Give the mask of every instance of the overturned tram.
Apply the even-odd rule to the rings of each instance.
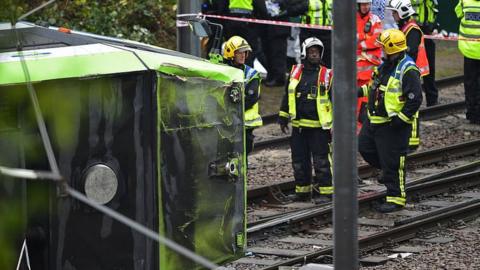
[[[184,247],[216,263],[232,260],[242,255],[246,244],[246,173],[243,116],[243,72],[224,65],[213,64],[193,56],[144,44],[71,31],[67,29],[42,27],[26,23],[20,23],[14,28],[6,24],[0,25],[0,167],[38,171],[50,171],[27,86],[35,91],[63,182],[98,203],[116,211],[174,241]],[[7,240],[7,249],[16,261],[28,259],[33,269],[66,270],[126,269],[143,270],[202,269],[199,265],[88,206],[64,194],[58,181],[21,179],[0,174],[0,204],[9,204],[11,210],[0,214],[14,221]],[[23,254],[22,243],[28,248],[28,254]]]

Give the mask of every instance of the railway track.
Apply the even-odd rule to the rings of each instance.
[[[385,191],[380,191],[363,194],[359,197],[359,247],[363,254],[370,251],[410,239],[418,237],[420,232],[437,227],[441,224],[451,224],[453,220],[465,219],[480,215],[480,192],[466,191],[471,189],[480,187],[480,161],[476,161],[457,167],[426,176],[407,183],[406,189],[409,196],[409,202],[406,209],[401,211],[387,214],[380,214],[373,210],[372,206],[385,196]],[[277,269],[281,266],[287,266],[314,261],[323,256],[332,254],[333,248],[333,231],[331,221],[333,209],[331,205],[319,205],[314,208],[292,212],[260,224],[248,228],[249,242],[255,243],[247,250],[253,255],[234,262],[236,270],[238,265],[249,265],[244,268],[239,266],[238,269],[253,269],[252,265],[262,265],[266,269]]]
[[[407,158],[407,166],[432,164],[446,159],[450,157],[456,157],[474,154],[480,152],[480,139],[478,140],[470,141],[448,146],[411,154]],[[248,202],[263,201],[267,201],[271,203],[278,203],[282,201],[282,194],[292,193],[294,191],[295,185],[294,181],[289,181],[277,185],[265,186],[248,190],[247,196]],[[358,167],[358,174],[362,179],[375,176],[378,170],[368,165],[362,165]]]
[[[455,111],[463,110],[465,107],[465,101],[460,101],[447,104],[443,104],[435,106],[420,109],[420,119],[423,121],[427,121],[437,119],[446,116]],[[254,143],[254,151],[260,150],[273,147],[277,147],[288,143],[290,136],[282,136],[276,138],[259,141]],[[445,78],[437,81],[437,87],[442,88],[449,86],[458,84],[463,81],[463,76],[455,76],[453,77]],[[278,118],[278,114],[273,114],[271,115],[262,116],[263,121],[265,125],[276,123]]]

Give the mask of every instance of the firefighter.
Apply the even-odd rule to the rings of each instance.
[[[458,44],[459,49],[464,56],[464,85],[466,105],[466,118],[471,124],[480,125],[480,13],[480,0],[460,0],[455,9],[456,15],[461,21],[459,31],[460,38],[471,38],[478,39],[475,41],[459,39]]]
[[[416,13],[414,17],[420,28],[424,34],[431,35],[437,26],[436,19],[438,11],[437,7],[438,5],[437,0],[412,0],[412,6]],[[438,89],[435,83],[435,43],[433,39],[424,39],[426,54],[428,60],[429,66],[429,74],[423,77],[423,84],[422,86],[425,93],[426,105],[427,107],[437,105],[438,103]]]
[[[405,185],[405,160],[408,148],[409,137],[415,117],[422,102],[420,72],[413,59],[406,53],[407,49],[406,38],[402,31],[395,29],[389,29],[382,32],[378,40],[382,45],[385,57],[383,62],[373,76],[372,84],[362,86],[359,90],[359,96],[368,96],[368,118],[361,129],[359,137],[359,151],[363,158],[372,166],[382,170],[382,177],[380,181],[386,186],[387,192],[386,201],[378,207],[379,212],[390,212],[402,209],[405,205],[406,200]]]
[[[282,102],[279,114],[279,124],[283,133],[287,133],[289,119],[292,123],[291,146],[293,171],[296,184],[295,201],[310,201],[313,195],[314,203],[322,203],[331,201],[333,190],[332,184],[331,147],[332,105],[330,95],[332,87],[332,71],[321,64],[324,48],[323,43],[314,36],[305,40],[302,45],[301,56],[304,63],[293,66],[289,77],[289,81]],[[312,186],[312,158],[315,175]]]
[[[357,47],[356,51],[357,55],[357,86],[361,86],[370,82],[374,68],[381,63],[381,56],[382,54],[381,47],[376,40],[381,32],[382,30],[382,24],[380,18],[372,13],[370,11],[372,0],[357,0],[357,11],[356,15],[357,35]],[[367,101],[366,97],[362,97],[357,100],[357,131],[361,130],[361,123],[365,120],[366,116],[365,105]]]
[[[254,140],[253,129],[262,125],[262,119],[259,113],[260,86],[261,80],[259,73],[253,68],[245,64],[247,58],[252,49],[245,39],[238,36],[234,36],[225,42],[223,53],[223,57],[228,65],[241,69],[244,73],[245,91],[245,112],[244,116],[245,120],[246,143],[246,152],[247,156],[253,149],[253,142]]]
[[[297,9],[301,9],[305,12],[302,17],[302,23],[309,24],[324,26],[332,26],[332,0],[309,0],[307,1],[302,1],[304,7],[297,7]],[[323,42],[324,46],[324,54],[322,59],[323,63],[326,67],[331,68],[331,30],[325,30],[302,28],[300,35],[300,43],[307,39],[305,38],[311,37],[315,37],[319,39]]]
[[[424,35],[412,16],[416,13],[415,12],[411,4],[410,0],[391,0],[386,9],[392,10],[392,14],[399,28],[405,35],[408,48],[407,53],[415,62],[420,71],[421,77],[423,77],[429,74],[429,66],[424,43]],[[412,126],[412,133],[409,142],[410,151],[415,149],[420,145],[419,128],[419,120],[417,115]]]

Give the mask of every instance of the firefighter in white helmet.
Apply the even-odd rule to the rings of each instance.
[[[293,66],[282,102],[279,114],[279,122],[282,132],[287,133],[289,119],[292,124],[291,144],[292,162],[296,187],[295,192],[295,201],[309,201],[312,197],[316,203],[330,202],[333,191],[331,167],[331,135],[330,130],[332,126],[332,106],[330,92],[332,88],[332,71],[321,64],[324,48],[322,41],[314,37],[310,37],[303,42],[301,52],[303,63]],[[315,174],[312,178],[312,160]]]
[[[406,42],[408,49],[407,53],[415,62],[420,71],[421,76],[423,77],[429,74],[429,64],[426,53],[423,33],[412,16],[416,13],[413,8],[410,0],[390,0],[386,9],[392,10],[392,14],[399,28],[406,36]],[[417,116],[412,126],[412,132],[409,144],[410,149],[413,150],[419,146],[420,142],[420,136],[419,138],[420,130],[419,120]],[[435,104],[427,104],[431,106]]]

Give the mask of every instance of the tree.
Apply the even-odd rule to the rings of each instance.
[[[37,22],[45,22],[50,25],[61,26],[74,30],[90,32],[96,34],[133,40],[167,48],[174,49],[176,37],[175,21],[176,11],[176,0],[108,0],[98,1],[76,0],[64,0],[57,1],[27,18],[28,21]],[[13,22],[22,14],[42,4],[45,1],[35,0],[0,0],[1,6],[7,8],[0,10],[0,21],[6,21]]]

